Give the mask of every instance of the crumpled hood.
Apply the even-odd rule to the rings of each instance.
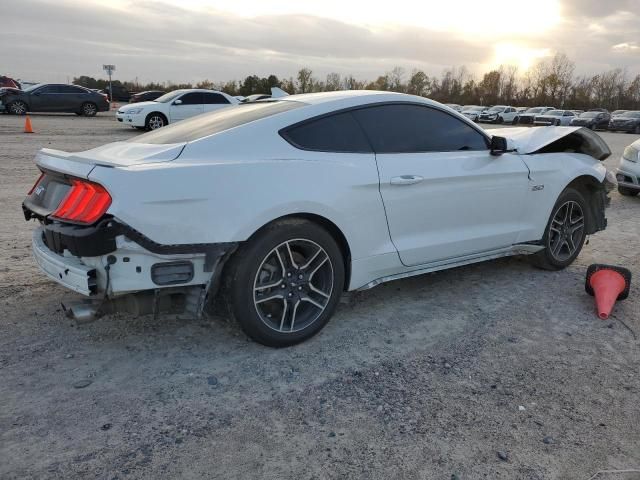
[[[573,135],[579,138],[580,148],[581,153],[587,154],[598,160],[603,160],[607,158],[611,155],[610,149],[600,136],[588,128],[574,126],[570,127],[511,128],[493,129],[489,131],[493,135],[501,136],[507,139],[507,144],[509,149],[514,149],[520,154],[532,154],[565,137]]]
[[[22,93],[22,90],[16,88],[8,87],[1,87],[0,90],[0,97],[9,94],[18,94]]]

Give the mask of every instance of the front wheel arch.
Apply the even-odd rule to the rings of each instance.
[[[586,217],[586,234],[592,234],[603,229],[605,220],[603,214],[605,205],[600,204],[604,201],[605,194],[603,195],[604,188],[603,183],[593,176],[589,175],[582,175],[572,180],[569,184],[564,187],[563,191],[568,188],[572,188],[579,191],[583,195],[589,206]]]

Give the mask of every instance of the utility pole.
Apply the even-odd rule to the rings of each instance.
[[[116,69],[115,65],[111,65],[105,64],[103,66],[103,70],[108,73],[109,79],[109,92],[110,102],[113,103],[113,97],[112,78],[112,74]]]

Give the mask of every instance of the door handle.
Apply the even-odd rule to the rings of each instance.
[[[423,176],[413,175],[404,175],[391,178],[390,183],[392,185],[411,185],[416,184],[424,180]]]

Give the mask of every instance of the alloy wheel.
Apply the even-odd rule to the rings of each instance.
[[[552,256],[557,260],[562,262],[567,260],[572,257],[581,246],[585,225],[585,218],[581,207],[578,202],[572,200],[564,203],[557,209],[551,223],[548,239],[548,247]]]
[[[262,261],[255,276],[253,292],[254,306],[262,322],[268,327],[280,333],[291,333],[305,329],[318,320],[327,307],[333,291],[334,279],[334,272],[331,260],[325,249],[311,240],[299,238],[286,241],[273,248]]]
[[[96,106],[92,104],[88,103],[85,103],[83,107],[83,112],[85,116],[92,116],[96,114]]]
[[[22,102],[15,102],[11,104],[10,109],[11,112],[16,115],[22,115],[26,113],[26,105]]]
[[[152,130],[157,129],[163,127],[165,123],[163,118],[159,115],[155,115],[151,117],[150,118],[148,122],[149,129]]]

